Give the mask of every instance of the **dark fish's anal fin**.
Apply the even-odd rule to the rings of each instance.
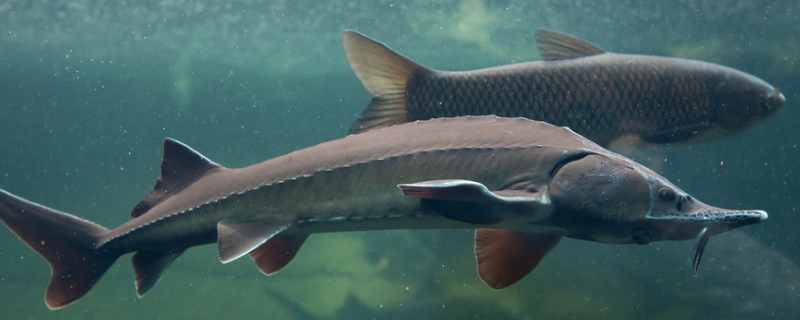
[[[558,243],[562,237],[555,235],[525,233],[517,231],[497,229],[475,229],[475,250],[478,273],[481,280],[494,289],[501,289],[516,283],[535,268],[546,254],[550,252]]]
[[[373,99],[350,129],[349,133],[354,134],[410,121],[407,114],[406,105],[406,99],[407,85],[410,78],[415,72],[422,70],[429,70],[398,53],[381,43],[352,30],[343,32],[343,44],[346,56],[353,70],[366,89],[371,93]]]
[[[217,224],[218,238],[218,251],[220,262],[227,263],[247,254],[254,250],[281,232],[287,229],[290,225],[276,225],[260,222],[235,223],[226,221],[222,221]]]
[[[266,275],[271,275],[279,271],[291,262],[296,255],[302,245],[308,237],[308,235],[277,235],[268,240],[268,241],[249,253],[249,255],[254,261],[259,270]]]
[[[537,29],[535,33],[535,37],[540,54],[543,59],[548,61],[573,59],[607,53],[601,48],[588,42],[563,33],[545,29]]]
[[[472,224],[484,225],[500,223],[503,219],[502,210],[495,210],[495,208],[512,211],[522,208],[529,210],[538,208],[542,203],[539,192],[533,193],[522,190],[504,190],[491,192],[485,185],[474,181],[452,179],[454,180],[440,180],[428,181],[410,184],[402,184],[398,186],[406,196],[422,199],[423,203],[446,218]]]
[[[133,256],[132,261],[135,273],[135,283],[138,297],[142,297],[158,283],[163,273],[184,250],[174,252],[140,251]]]
[[[51,268],[51,277],[45,296],[45,302],[50,309],[59,309],[69,305],[83,297],[112,265],[121,253],[113,251],[99,250],[94,247],[108,231],[106,228],[66,213],[37,204],[0,190],[0,218],[14,233],[47,261]]]
[[[176,193],[204,175],[212,171],[219,169],[223,167],[213,162],[181,142],[167,137],[164,142],[164,151],[161,164],[161,172],[154,188],[146,197],[135,206],[131,212],[131,217],[138,217],[145,213],[158,203],[171,195]]]

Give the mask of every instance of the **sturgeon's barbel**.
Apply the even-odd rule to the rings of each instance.
[[[509,286],[528,274],[563,236],[607,243],[621,244],[699,238],[697,263],[707,237],[767,219],[766,212],[725,210],[703,204],[647,168],[609,151],[567,129],[527,119],[482,116],[430,120],[399,125],[330,141],[241,169],[224,168],[174,139],[165,140],[160,176],[153,190],[131,212],[133,219],[111,230],[72,215],[41,206],[0,190],[0,220],[51,264],[52,274],[44,301],[53,310],[71,304],[85,295],[120,255],[132,252],[137,292],[140,297],[153,287],[174,259],[189,247],[217,242],[219,258],[225,263],[248,254],[264,274],[273,274],[288,264],[311,233],[388,229],[476,228],[475,247],[479,277],[494,289]]]
[[[784,105],[785,99],[778,89],[755,76],[724,66],[700,61],[654,56],[610,53],[588,42],[554,31],[540,29],[535,32],[540,54],[544,60],[459,72],[440,71],[427,68],[403,56],[381,43],[353,31],[344,31],[343,38],[345,52],[353,70],[373,98],[349,131],[355,133],[404,122],[442,117],[490,114],[511,117],[524,117],[570,128],[602,146],[618,141],[639,144],[695,143],[732,135],[769,118]]]

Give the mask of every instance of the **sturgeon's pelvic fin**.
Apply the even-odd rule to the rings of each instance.
[[[309,235],[285,235],[279,234],[290,227],[290,225],[273,225],[261,222],[234,223],[223,221],[218,224],[218,252],[221,262],[227,263],[248,254],[254,261],[261,272],[267,275],[273,275],[291,262]]]
[[[99,239],[110,230],[91,222],[20,198],[0,189],[0,219],[20,238],[34,250],[47,260],[51,268],[51,277],[45,296],[45,302],[50,309],[59,309],[75,302],[85,295],[118,258],[119,254],[96,249]]]
[[[254,261],[259,270],[266,275],[271,275],[279,271],[291,262],[304,242],[308,237],[308,235],[279,235],[273,237],[263,244],[248,254]]]
[[[588,42],[560,32],[540,28],[535,31],[535,39],[542,59],[547,61],[558,60],[564,60],[591,56],[606,53],[602,48]]]
[[[381,43],[352,30],[348,30],[343,33],[343,44],[347,58],[356,75],[372,96],[372,100],[348,132],[353,134],[411,121],[409,120],[406,109],[406,98],[407,84],[410,77],[415,71],[427,69],[398,53]]]
[[[234,223],[226,221],[218,222],[217,228],[218,240],[218,255],[222,263],[227,263],[243,256],[254,250],[266,242],[279,233],[287,229],[289,225],[272,225],[258,222]]]

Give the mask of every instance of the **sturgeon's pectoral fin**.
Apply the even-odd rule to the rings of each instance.
[[[234,223],[227,221],[218,222],[217,228],[218,234],[218,254],[221,262],[227,263],[247,254],[254,250],[281,232],[287,229],[290,225],[276,225],[258,222]]]
[[[136,276],[135,283],[138,297],[142,297],[152,288],[158,283],[163,273],[171,264],[184,250],[174,252],[139,251],[133,256],[132,261]]]
[[[523,190],[509,190],[491,191],[484,185],[474,181],[453,179],[451,180],[440,180],[428,181],[410,184],[402,184],[398,186],[406,196],[423,199],[424,203],[447,218],[473,224],[494,224],[502,221],[502,210],[513,210],[520,205],[530,209],[531,205],[538,206],[543,203],[538,193],[533,193]]]
[[[260,246],[248,254],[254,261],[261,272],[267,275],[271,275],[279,271],[291,262],[304,242],[308,237],[308,235],[276,235]]]
[[[438,180],[427,181],[410,184],[402,184],[398,185],[404,195],[414,198],[446,200],[462,202],[483,203],[542,203],[539,193],[533,193],[523,190],[509,190],[491,191],[484,185],[478,182],[468,180],[452,179]]]
[[[545,60],[562,60],[578,58],[606,53],[602,48],[588,42],[563,33],[545,29],[537,29],[535,33],[535,37],[541,57]]]
[[[501,289],[509,286],[521,279],[536,267],[544,256],[556,246],[562,237],[557,235],[535,234],[509,230],[495,229],[476,229],[475,236],[475,250],[478,273],[482,281],[494,289]]]

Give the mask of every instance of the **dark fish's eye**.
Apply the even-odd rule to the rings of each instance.
[[[771,96],[767,98],[767,108],[770,109],[774,108],[776,105],[776,100],[775,96]]]
[[[662,187],[659,191],[659,196],[662,200],[667,201],[672,201],[676,198],[676,194],[675,191],[668,187]]]

